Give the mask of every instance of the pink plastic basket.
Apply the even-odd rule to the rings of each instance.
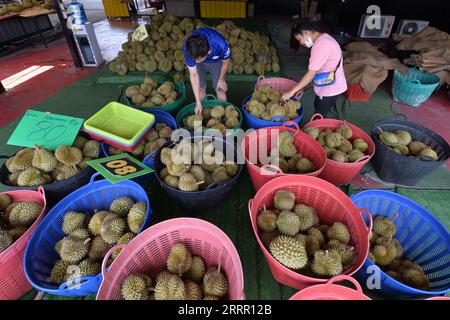
[[[272,89],[282,91],[282,92],[286,92],[290,90],[297,85],[297,82],[293,80],[284,78],[272,77],[274,78],[265,78],[264,76],[260,76],[258,79],[256,84],[254,90],[258,90],[261,86],[265,85],[269,85]],[[303,91],[300,91],[295,97],[295,99],[300,100],[303,94]]]
[[[358,127],[348,122],[331,119],[324,119],[321,114],[314,114],[311,119],[312,120],[303,127],[305,128],[313,126],[323,130],[332,129],[330,130],[335,130],[344,123],[350,127],[353,132],[352,141],[356,139],[361,138],[368,143],[368,148],[366,152],[366,155],[357,161],[352,163],[342,163],[329,159],[328,158],[324,169],[318,177],[337,185],[344,184],[348,184],[371,159],[375,152],[375,144],[368,134]]]
[[[229,283],[229,291],[226,300],[244,300],[244,282],[242,266],[238,253],[232,242],[222,230],[208,222],[200,219],[190,218],[176,218],[159,223],[147,229],[134,239],[127,245],[117,245],[108,252],[104,259],[102,267],[103,281],[97,296],[97,300],[121,300],[121,286],[124,280],[129,274],[142,272],[151,275],[154,280],[155,275],[166,267],[166,261],[172,245],[179,242],[184,243],[193,254],[202,257],[205,261],[208,267],[220,265],[222,270],[226,273]],[[107,272],[106,264],[111,254],[118,248],[124,249],[111,265]]]
[[[372,219],[370,213],[364,209],[358,209],[349,198],[348,196],[335,186],[324,180],[310,176],[300,175],[294,176],[280,177],[272,180],[265,184],[256,194],[254,198],[249,200],[248,207],[254,233],[275,280],[288,286],[298,289],[302,289],[315,284],[326,283],[328,279],[313,278],[298,273],[285,267],[274,258],[262,243],[259,237],[259,232],[257,224],[257,214],[265,207],[269,208],[273,206],[273,200],[275,192],[280,189],[289,190],[295,193],[297,202],[305,204],[313,207],[317,213],[322,223],[330,225],[336,222],[342,222],[348,226],[351,236],[351,242],[355,249],[355,261],[352,267],[347,270],[343,273],[350,276],[360,269],[367,257],[369,248],[369,242],[368,238],[372,225]],[[362,213],[366,216],[369,221],[369,225],[367,228]]]
[[[284,174],[281,169],[273,165],[267,164],[260,166],[256,165],[260,160],[260,149],[264,147],[264,141],[268,142],[265,150],[269,153],[272,148],[272,136],[283,131],[288,131],[294,135],[294,143],[298,152],[309,159],[314,163],[315,171],[303,175],[318,176],[324,168],[327,160],[326,152],[318,142],[300,130],[297,123],[290,121],[285,123],[280,127],[272,127],[262,128],[255,131],[246,136],[243,140],[241,146],[242,151],[245,158],[247,168],[255,191],[257,191],[267,182],[275,178],[283,176],[294,176],[297,174]],[[294,126],[296,129],[286,127],[290,125]],[[250,156],[250,150],[256,156]]]
[[[19,298],[32,289],[32,286],[27,279],[23,269],[23,258],[27,244],[32,234],[44,216],[46,211],[46,200],[44,190],[42,187],[38,187],[38,191],[24,190],[11,191],[2,193],[10,196],[14,202],[25,201],[34,201],[43,204],[43,209],[37,220],[33,224],[14,244],[0,254],[0,300],[14,300]]]
[[[330,279],[326,284],[315,285],[300,291],[292,296],[289,300],[372,300],[364,294],[360,285],[356,280],[351,277],[343,275],[339,275]],[[356,290],[340,285],[336,285],[335,283],[343,281],[350,281],[356,288]]]

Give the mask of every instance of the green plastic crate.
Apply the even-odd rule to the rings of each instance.
[[[144,133],[153,125],[155,119],[155,115],[115,102],[111,102],[104,107],[85,122],[84,127],[87,131],[122,144],[128,145],[132,145],[141,138]]]
[[[239,114],[239,124],[231,130],[235,132],[240,129],[242,125],[243,117],[241,110],[237,107],[230,103],[225,101],[219,100],[212,94],[208,94],[202,102],[203,108],[211,108],[219,105],[225,107],[231,104]],[[183,119],[195,113],[195,108],[196,104],[195,102],[186,106],[179,111],[176,117],[176,120],[179,128],[184,128]],[[203,132],[213,129],[203,128]]]

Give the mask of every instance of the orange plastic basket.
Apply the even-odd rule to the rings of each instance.
[[[348,226],[351,236],[351,242],[355,249],[355,261],[352,267],[346,270],[343,274],[351,276],[362,267],[367,257],[369,249],[369,234],[372,227],[372,219],[370,214],[367,210],[357,208],[345,193],[335,186],[326,181],[315,177],[301,175],[297,176],[280,177],[267,182],[256,194],[254,198],[249,200],[248,207],[254,233],[275,280],[285,285],[298,289],[302,289],[312,285],[326,283],[328,279],[315,278],[306,276],[298,273],[285,267],[274,258],[262,243],[259,237],[259,232],[257,224],[257,214],[265,207],[269,208],[273,207],[273,199],[276,191],[282,189],[292,191],[296,196],[296,202],[305,204],[313,207],[317,213],[322,223],[331,225],[335,222],[342,222]],[[369,226],[366,226],[362,213],[369,222]]]
[[[280,127],[272,127],[262,128],[255,131],[246,136],[241,143],[241,147],[246,163],[247,168],[255,191],[257,191],[267,182],[275,178],[283,176],[295,176],[296,174],[284,174],[281,169],[273,165],[267,164],[260,166],[257,165],[260,160],[260,150],[264,148],[269,154],[272,147],[272,138],[276,135],[283,131],[288,131],[294,135],[294,143],[298,152],[313,162],[315,167],[314,171],[303,175],[317,176],[321,173],[325,166],[327,158],[325,151],[319,143],[308,135],[301,131],[297,123],[290,121],[285,123]],[[291,125],[297,129],[286,127]]]
[[[300,291],[292,296],[289,300],[372,300],[364,294],[362,289],[360,285],[356,280],[351,277],[343,275],[338,276],[334,277],[324,284],[316,285],[305,289]],[[334,283],[343,281],[350,281],[356,288],[356,290],[341,285],[337,285]]]
[[[348,122],[340,120],[328,119],[324,119],[321,114],[314,114],[311,119],[312,120],[303,127],[305,128],[313,126],[323,130],[330,129],[334,131],[335,130],[344,123],[352,129],[353,133],[351,140],[354,140],[360,138],[368,143],[368,148],[365,156],[361,158],[357,161],[352,163],[342,163],[329,159],[328,158],[325,167],[319,176],[319,177],[336,185],[344,184],[348,184],[371,159],[375,152],[375,144],[368,134],[358,127]]]
[[[43,187],[39,187],[38,191],[26,190],[22,190],[10,191],[2,193],[11,197],[13,202],[28,201],[34,201],[43,204],[43,210],[37,219],[29,229],[17,240],[8,248],[0,254],[0,300],[14,300],[19,298],[32,289],[32,286],[27,279],[23,267],[23,258],[27,244],[32,234],[44,216],[46,211],[46,199]]]

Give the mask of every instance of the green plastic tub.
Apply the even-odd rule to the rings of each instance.
[[[122,96],[121,102],[122,102],[127,105],[142,111],[149,112],[153,110],[158,109],[169,113],[173,115],[176,115],[178,111],[182,108],[186,101],[186,90],[185,86],[183,82],[179,82],[175,84],[176,90],[180,95],[180,96],[178,100],[170,104],[158,107],[152,108],[141,108],[137,106],[133,105],[132,101],[124,94]],[[162,84],[164,81],[160,80],[159,82],[158,80],[158,85]]]
[[[118,143],[127,146],[131,146],[138,142],[151,127],[154,123],[155,117],[154,115],[116,102],[111,102],[104,107],[90,118],[84,122],[84,128],[87,133],[96,135],[106,142],[112,142],[113,145]]]
[[[219,105],[225,107],[231,104],[239,114],[239,124],[231,130],[235,132],[240,129],[242,125],[243,117],[241,110],[237,107],[231,103],[225,101],[219,100],[212,94],[208,94],[202,102],[203,108],[211,108]],[[185,128],[183,123],[183,119],[195,113],[195,108],[196,104],[195,102],[186,106],[179,111],[176,117],[177,124],[179,128]],[[202,132],[205,132],[213,129],[204,128]]]

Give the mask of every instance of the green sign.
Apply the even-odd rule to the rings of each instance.
[[[46,148],[50,150],[55,150],[58,146],[67,145],[71,145],[77,135],[84,120],[79,118],[70,117],[62,115],[54,114],[33,110],[28,110],[22,118],[6,144],[24,147],[33,147],[36,145]]]
[[[148,174],[153,172],[153,169],[152,169],[130,155],[126,153],[122,154],[100,159],[88,161],[88,164],[92,167],[113,184],[121,181],[133,179],[140,176]]]

